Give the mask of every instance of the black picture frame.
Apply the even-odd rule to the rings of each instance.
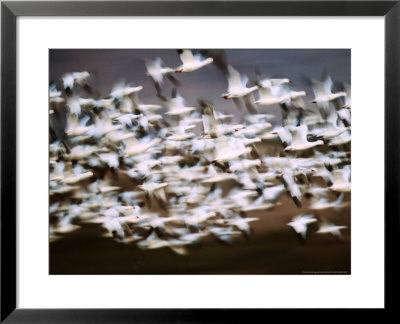
[[[2,1],[1,6],[1,318],[1,322],[10,323],[124,323],[163,322],[186,323],[209,322],[232,322],[243,321],[243,316],[252,322],[264,315],[267,310],[254,309],[250,310],[237,309],[233,310],[223,309],[206,310],[182,309],[16,309],[16,212],[17,208],[16,195],[16,165],[17,161],[16,150],[16,39],[17,35],[16,20],[18,16],[384,16],[385,22],[385,310],[394,310],[396,306],[395,292],[398,281],[397,271],[391,260],[396,259],[400,225],[399,216],[399,174],[398,170],[400,150],[399,144],[400,100],[400,0],[394,1],[153,1],[149,2],[143,1],[62,2],[56,1]]]

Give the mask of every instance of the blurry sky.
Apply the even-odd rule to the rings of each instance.
[[[50,50],[50,82],[57,80],[66,72],[89,71],[93,76],[92,85],[103,97],[111,92],[113,84],[121,80],[145,87],[139,95],[143,103],[158,104],[162,102],[157,98],[154,86],[150,78],[145,75],[146,71],[143,59],[147,58],[154,59],[160,56],[167,67],[178,67],[181,63],[177,51],[173,49],[63,49]],[[240,72],[248,76],[250,80],[256,78],[255,69],[260,70],[265,77],[280,77],[289,78],[293,81],[291,85],[294,90],[306,90],[308,105],[313,96],[312,90],[303,76],[320,79],[325,68],[335,82],[351,82],[351,51],[347,49],[237,49],[226,49],[227,62]],[[182,82],[178,90],[185,97],[187,104],[196,106],[199,98],[206,99],[214,103],[217,109],[226,112],[237,113],[238,109],[231,100],[226,100],[220,97],[227,89],[227,81],[221,72],[213,64],[195,72],[176,74],[177,78]],[[172,84],[166,79],[163,85],[163,94],[170,96]],[[266,112],[279,113],[279,107],[262,107],[259,112]]]

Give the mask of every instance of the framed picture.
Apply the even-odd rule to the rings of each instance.
[[[398,188],[399,20],[400,6],[397,1],[230,1],[24,2],[2,1],[1,192],[1,321],[11,322],[169,322],[234,322],[238,315],[264,314],[270,308],[392,308],[393,301],[388,297],[397,279],[388,261],[398,229],[398,211]],[[368,283],[369,293],[361,293]]]

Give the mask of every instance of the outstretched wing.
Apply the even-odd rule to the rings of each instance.
[[[242,85],[242,81],[240,73],[235,69],[231,66],[229,64],[228,69],[228,74],[229,72],[228,81],[228,92],[234,92],[234,89],[240,87],[241,89]]]
[[[180,53],[180,58],[182,62],[183,63],[187,63],[196,61],[191,50],[183,50],[181,54]]]

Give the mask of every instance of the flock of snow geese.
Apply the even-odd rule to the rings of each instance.
[[[315,97],[310,103],[304,91],[295,91],[289,78],[260,78],[251,81],[216,55],[206,57],[192,50],[179,50],[181,65],[175,68],[165,67],[161,59],[145,60],[146,74],[154,82],[159,104],[143,103],[140,99],[141,86],[122,82],[115,84],[110,94],[102,97],[92,95],[91,74],[86,71],[67,73],[57,82],[50,84],[50,240],[54,241],[88,224],[102,228],[102,234],[121,242],[134,244],[143,249],[169,248],[179,254],[187,254],[191,245],[214,239],[231,245],[237,238],[252,236],[251,223],[269,214],[280,202],[282,195],[290,196],[294,208],[306,208],[307,212],[294,216],[288,224],[301,241],[314,234],[329,234],[339,240],[345,227],[332,223],[323,215],[339,212],[349,204],[350,183],[351,107],[350,85],[345,84],[342,91],[335,91],[331,78],[326,75],[322,81],[310,79]],[[232,102],[232,114],[224,114],[205,99],[199,99],[196,107],[187,106],[183,97],[176,89],[179,85],[179,73],[193,73],[208,65],[216,65],[227,78],[227,91],[219,96]],[[273,122],[278,116],[258,112],[261,107],[270,107],[278,104],[282,113],[282,122]],[[161,91],[167,78],[175,86],[170,97],[166,97]],[[248,109],[238,124],[235,120],[235,111],[244,107]],[[251,217],[252,211],[259,211],[259,217]]]

